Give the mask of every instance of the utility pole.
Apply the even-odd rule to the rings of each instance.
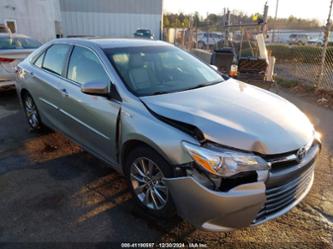
[[[225,29],[224,42],[224,47],[228,47],[229,45],[229,38],[230,22],[231,14],[229,9],[228,9],[226,14],[225,17],[225,21],[224,25]]]
[[[329,12],[325,29],[324,36],[324,45],[322,51],[321,60],[319,77],[318,82],[316,85],[319,89],[321,87],[324,74],[325,64],[326,54],[328,45],[329,35],[331,27],[331,17],[333,4],[333,0],[331,0],[329,10]]]
[[[275,35],[276,25],[278,12],[279,4],[279,0],[276,0],[276,5],[275,14],[273,28],[272,39],[272,43],[276,42],[275,41]]]
[[[268,13],[268,11],[269,7],[266,1],[264,8],[263,20],[262,27],[262,31],[265,36],[266,36],[267,30]]]

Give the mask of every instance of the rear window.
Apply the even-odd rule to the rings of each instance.
[[[0,49],[34,49],[40,47],[42,44],[38,41],[30,38],[20,37],[12,37],[7,36],[3,37],[0,37]]]

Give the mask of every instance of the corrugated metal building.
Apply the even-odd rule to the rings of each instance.
[[[0,23],[7,24],[14,32],[28,35],[37,39],[43,42],[52,39],[56,38],[56,23],[59,23],[61,20],[59,0],[0,0]]]
[[[79,0],[60,0],[60,4],[64,35],[90,35],[107,36],[128,37],[132,37],[136,29],[141,28],[146,28],[151,29],[154,34],[158,38],[160,34],[162,17],[162,0]]]
[[[0,0],[0,23],[8,24],[14,31],[31,36],[43,42],[56,38],[58,36],[84,36],[88,35],[118,37],[132,37],[137,28],[144,28],[151,29],[157,39],[160,37],[162,17],[162,4],[163,0]]]

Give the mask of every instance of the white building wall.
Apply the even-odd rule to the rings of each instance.
[[[16,20],[17,33],[28,35],[43,42],[56,38],[56,22],[58,25],[58,33],[63,32],[64,36],[71,35],[89,35],[119,37],[132,37],[137,28],[150,28],[157,38],[159,38],[162,15],[162,0],[0,0],[0,23],[4,23],[7,20]]]
[[[147,14],[121,13],[109,13],[87,12],[64,12],[63,10],[62,15],[64,35],[66,36],[71,35],[93,35],[97,36],[120,37],[133,37],[133,33],[139,28],[146,28],[151,29],[157,38],[159,38],[161,21],[161,15]]]
[[[4,23],[8,19],[16,21],[17,33],[24,34],[30,36],[43,42],[56,38],[55,29],[55,21],[60,21],[61,19],[59,3],[59,0],[0,0],[0,23]]]
[[[60,7],[63,23],[64,36],[73,35],[92,35],[101,36],[124,37],[132,37],[134,32],[139,28],[144,28],[151,29],[157,38],[159,37],[161,28],[163,1],[161,0],[79,0],[60,0]]]

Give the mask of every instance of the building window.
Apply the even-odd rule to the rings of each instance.
[[[14,20],[7,20],[5,21],[6,25],[12,33],[16,33],[17,31],[16,21]]]

